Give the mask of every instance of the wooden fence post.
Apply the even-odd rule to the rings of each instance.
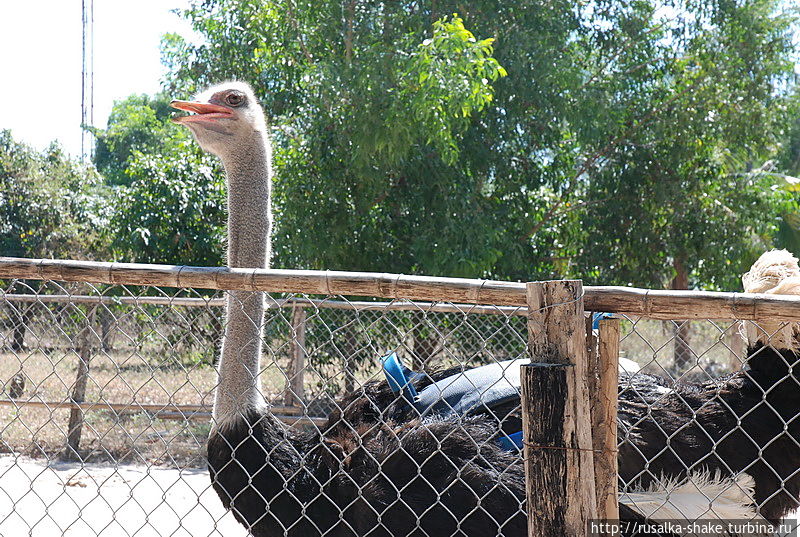
[[[79,359],[77,366],[76,380],[73,388],[72,401],[78,403],[84,402],[89,374],[89,364],[92,355],[93,341],[93,327],[97,306],[92,306],[86,313],[85,325],[77,337],[76,346]],[[67,431],[67,443],[61,457],[66,460],[80,460],[79,450],[83,423],[83,410],[79,407],[73,407],[70,412],[70,416]]]
[[[287,388],[284,394],[284,404],[288,406],[297,405],[302,405],[305,399],[304,388],[305,358],[305,345],[306,323],[307,316],[305,308],[295,304],[292,308],[292,337],[289,369],[287,375],[289,380]]]
[[[590,413],[588,401],[588,380],[582,282],[577,281],[528,282],[527,289],[529,350],[532,362],[521,367],[521,387],[527,496],[528,536],[576,537],[586,535],[589,520],[596,518],[597,513]]]
[[[617,414],[618,394],[620,319],[611,318],[599,320],[598,348],[595,354],[597,358],[596,367],[597,377],[590,398],[591,403],[595,477],[597,501],[597,519],[619,520],[618,491],[617,434]]]

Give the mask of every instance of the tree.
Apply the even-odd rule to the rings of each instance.
[[[119,188],[116,209],[111,219],[112,247],[115,256],[132,262],[167,263],[207,266],[223,265],[223,240],[226,220],[224,175],[211,160],[189,147],[188,143],[181,150],[170,154],[146,154],[136,151],[124,173],[131,178],[131,186]]]
[[[786,111],[786,99],[774,88],[788,75],[787,55],[790,49],[787,21],[773,20],[772,2],[762,1],[736,5],[722,4],[691,23],[708,29],[668,41],[672,51],[653,91],[658,96],[643,119],[634,110],[621,116],[624,123],[638,127],[594,169],[592,180],[586,184],[581,230],[587,246],[576,252],[574,269],[592,281],[605,282],[611,280],[649,286],[671,285],[675,289],[698,284],[719,289],[739,289],[739,277],[770,242],[777,228],[778,216],[791,200],[772,188],[774,178],[753,171],[775,154],[781,122]]]
[[[225,189],[221,166],[212,158],[198,149],[185,130],[169,122],[172,114],[166,95],[152,96],[132,96],[114,104],[106,130],[94,129],[98,142],[94,162],[109,184],[114,185],[115,207],[107,229],[113,257],[131,262],[166,263],[212,266],[223,264],[223,241],[225,221]]]
[[[9,130],[0,130],[0,255],[6,256],[44,258],[85,258],[103,254],[105,247],[100,230],[107,226],[106,194],[99,177],[93,170],[67,157],[55,143],[41,153],[24,144],[15,142]],[[23,348],[26,330],[35,310],[36,304],[9,305],[9,317],[13,327],[10,347],[13,352]],[[36,290],[41,283],[35,281],[24,284]],[[24,376],[20,376],[21,381],[24,385]]]
[[[481,249],[478,242],[463,237],[464,231],[486,229],[479,182],[460,163],[459,143],[472,118],[492,101],[492,82],[506,73],[491,56],[492,40],[478,40],[465,27],[460,17],[405,19],[405,7],[388,3],[377,28],[373,20],[374,13],[363,5],[352,4],[346,9],[344,36],[324,17],[334,17],[334,3],[325,6],[288,3],[280,7],[242,1],[198,6],[189,13],[210,44],[194,49],[173,35],[166,40],[168,64],[177,69],[173,87],[192,90],[211,81],[246,73],[256,87],[276,126],[276,212],[278,213],[275,243],[278,263],[290,266],[351,268],[472,275],[490,264],[497,253],[487,249],[478,255],[461,251],[456,257],[451,252],[472,245],[475,254]],[[235,38],[224,27],[247,28]],[[469,222],[451,220],[452,213]],[[222,25],[209,22],[209,14]]]
[[[276,198],[279,215],[275,242],[279,264],[295,267],[354,269],[527,279],[576,275],[603,284],[669,285],[678,275],[686,284],[730,288],[754,249],[770,242],[785,196],[775,195],[761,177],[746,173],[774,154],[776,121],[785,111],[785,78],[791,71],[791,18],[781,13],[778,1],[656,3],[610,0],[580,7],[566,1],[509,4],[490,1],[399,3],[210,0],[194,2],[185,14],[207,41],[196,47],[172,34],[163,43],[173,91],[190,91],[211,81],[243,76],[255,86],[274,122],[276,133]],[[495,40],[474,38],[468,30]]]
[[[13,140],[10,131],[3,129],[0,133],[0,251],[7,256],[46,258],[51,257],[84,258],[104,251],[100,232],[107,224],[108,216],[105,206],[105,193],[99,177],[94,171],[67,157],[56,144],[41,152]]]
[[[169,105],[169,99],[162,95],[151,96],[143,95],[132,95],[127,98],[114,104],[108,120],[108,125],[106,129],[91,128],[96,140],[94,164],[110,185],[130,185],[131,177],[125,172],[136,151],[147,153],[163,152],[166,147],[174,147],[184,140],[186,136],[168,122],[174,111]]]

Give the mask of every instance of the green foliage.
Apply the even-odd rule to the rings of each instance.
[[[226,78],[245,78],[255,86],[276,126],[276,259],[285,266],[389,271],[527,279],[574,276],[605,284],[666,285],[675,275],[675,266],[685,266],[695,284],[735,289],[740,268],[769,243],[791,201],[785,191],[771,188],[770,178],[747,172],[775,154],[787,108],[785,89],[791,73],[791,19],[774,0],[754,0],[742,3],[611,1],[576,5],[565,0],[504,4],[491,1],[406,4],[399,3],[212,0],[194,2],[185,14],[206,41],[196,47],[173,35],[164,39],[164,58],[171,70],[170,87],[181,92]],[[477,40],[470,30],[493,37]]]
[[[616,0],[576,4],[566,0],[536,0],[517,5],[492,1],[399,3],[316,0],[195,0],[184,14],[205,41],[195,45],[174,34],[164,35],[162,58],[169,71],[169,97],[186,98],[205,85],[232,78],[245,79],[254,86],[272,121],[275,145],[276,264],[289,267],[353,269],[528,280],[569,276],[604,284],[667,285],[679,269],[691,275],[691,285],[736,289],[738,274],[764,247],[792,244],[798,212],[792,189],[782,186],[782,175],[798,176],[796,81],[791,77],[793,15],[777,0],[750,0],[743,2]],[[168,98],[132,96],[116,106],[106,130],[98,132],[97,166],[110,185],[117,185],[119,202],[109,233],[115,256],[131,260],[213,264],[220,261],[224,198],[221,170],[190,141],[187,133],[168,123]]]
[[[185,129],[170,122],[173,112],[165,95],[153,96],[131,96],[115,104],[105,130],[94,130],[98,140],[95,163],[110,185],[114,185],[114,208],[107,234],[113,257],[131,262],[188,264],[216,266],[223,264],[223,249],[225,193],[224,174],[215,159],[200,150]]]
[[[508,74],[492,56],[494,39],[490,38],[479,41],[464,26],[463,20],[454,14],[451,20],[443,19],[433,23],[433,37],[426,39],[405,59],[408,65],[400,80],[390,120],[393,124],[402,124],[401,118],[411,113],[418,125],[409,124],[409,131],[400,136],[401,140],[397,140],[398,133],[393,131],[395,145],[412,144],[415,138],[414,131],[418,130],[424,134],[426,143],[432,144],[446,163],[454,164],[458,156],[458,146],[456,136],[467,128],[474,114],[481,111],[493,101],[494,89],[491,83]]]
[[[775,154],[788,99],[778,89],[792,70],[787,60],[790,46],[787,22],[774,14],[775,3],[760,0],[736,6],[725,4],[710,12],[697,12],[699,20],[688,26],[693,33],[688,37],[673,37],[660,45],[656,55],[667,59],[650,77],[657,84],[645,110],[620,110],[619,120],[627,127],[624,137],[592,169],[592,179],[578,189],[586,206],[581,217],[581,242],[587,245],[575,252],[571,272],[597,284],[612,281],[650,286],[664,285],[686,269],[694,282],[708,288],[735,290],[740,287],[739,277],[770,243],[778,228],[780,215],[793,206],[791,196],[773,187],[774,179],[767,174],[750,172]]]
[[[194,150],[187,141],[185,146],[171,154],[134,152],[125,172],[131,179],[130,186],[119,188],[116,209],[111,220],[112,246],[115,257],[134,262],[152,262],[210,266],[224,265],[222,243],[224,234],[225,214],[225,194],[224,175],[209,157]]]
[[[41,152],[13,140],[10,131],[3,129],[0,133],[0,256],[83,258],[104,250],[99,231],[108,223],[99,176],[91,170],[68,158],[56,144]]]
[[[129,161],[135,151],[147,153],[161,152],[163,148],[178,144],[186,139],[186,135],[168,122],[174,111],[169,105],[169,99],[162,95],[153,97],[145,95],[132,95],[122,101],[116,102],[109,117],[107,129],[91,129],[96,139],[94,162],[98,170],[105,178],[108,183],[115,185],[129,185],[131,178],[126,172]]]

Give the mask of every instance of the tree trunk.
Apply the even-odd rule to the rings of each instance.
[[[76,345],[75,349],[78,359],[76,379],[72,393],[72,402],[81,403],[85,401],[86,390],[89,376],[89,365],[93,351],[95,337],[92,333],[97,306],[94,306],[87,310],[83,328],[76,338]],[[78,408],[71,408],[67,432],[67,443],[62,453],[62,460],[81,460],[80,451],[80,444],[84,419],[83,409]]]
[[[101,332],[101,348],[104,352],[108,352],[112,351],[112,344],[111,339],[112,329],[112,325],[114,321],[113,316],[106,307],[101,307],[98,312],[98,314]]]

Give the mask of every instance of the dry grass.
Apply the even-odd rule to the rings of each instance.
[[[171,463],[181,465],[199,465],[208,426],[199,422],[155,419],[142,412],[118,412],[106,409],[86,412],[81,444],[82,454],[87,460],[114,460],[125,462]],[[153,366],[139,355],[100,352],[91,358],[85,401],[105,401],[117,403],[210,404],[215,378],[213,369],[207,366],[175,367]],[[79,358],[76,352],[59,350],[45,351],[33,350],[26,352],[0,354],[0,379],[11,379],[21,368],[26,378],[26,389],[21,401],[67,402],[75,383]],[[0,439],[4,448],[33,456],[54,456],[64,449],[70,410],[65,409],[23,408],[4,406],[0,408]]]

